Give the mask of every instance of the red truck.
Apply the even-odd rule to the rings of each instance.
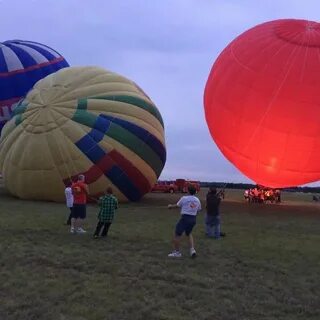
[[[174,181],[158,181],[154,186],[151,191],[152,192],[177,193],[175,192],[186,193],[188,192],[188,186],[193,185],[196,189],[197,194],[200,190],[200,182],[198,181],[193,181],[182,179],[177,179]]]
[[[173,182],[169,181],[158,181],[153,187],[151,191],[152,192],[157,192],[170,193],[174,193],[178,191],[178,188]]]
[[[188,187],[191,185],[195,187],[197,194],[200,190],[200,182],[198,181],[194,181],[182,179],[176,179],[175,184],[177,185],[178,189],[179,192],[186,193],[188,192]]]

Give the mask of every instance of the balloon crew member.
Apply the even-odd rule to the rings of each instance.
[[[83,223],[86,217],[86,211],[87,197],[89,193],[89,190],[87,185],[85,182],[85,176],[83,175],[79,175],[78,178],[77,182],[73,183],[71,187],[74,198],[74,203],[73,207],[70,232],[73,233],[81,233],[79,234],[86,233],[86,232],[83,228]]]
[[[100,207],[100,210],[98,216],[98,221],[94,235],[94,238],[98,238],[100,234],[101,228],[102,230],[101,237],[107,237],[108,232],[111,225],[114,219],[115,212],[118,207],[118,202],[117,198],[113,195],[113,190],[109,187],[106,191],[105,195],[99,198],[98,203]]]
[[[71,225],[72,214],[73,210],[73,205],[74,199],[71,186],[72,184],[71,182],[66,185],[65,192],[66,205],[69,210],[69,215],[66,223],[67,225]]]
[[[225,234],[221,232],[221,226],[220,209],[221,197],[221,193],[217,193],[217,192],[216,188],[212,187],[210,187],[208,193],[206,197],[206,213],[205,222],[206,234],[208,237],[212,237],[218,240],[221,236],[225,236]]]
[[[190,255],[192,258],[196,257],[196,252],[194,248],[194,240],[192,235],[192,231],[196,223],[196,217],[198,213],[201,209],[201,203],[199,199],[195,195],[196,191],[195,187],[191,185],[188,188],[189,195],[181,197],[177,204],[169,204],[168,207],[170,209],[179,207],[181,210],[181,217],[177,224],[176,223],[175,233],[173,241],[174,250],[167,256],[171,257],[178,258],[182,256],[180,249],[181,236],[185,233],[189,240],[190,251]]]

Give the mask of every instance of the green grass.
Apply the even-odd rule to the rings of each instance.
[[[67,210],[63,204],[25,201],[19,201],[8,196],[3,191],[0,195],[0,319],[44,319],[48,320],[79,319],[85,320],[116,319],[170,319],[174,320],[203,319],[243,320],[248,319],[319,319],[320,311],[320,205],[311,204],[311,196],[283,195],[288,204],[274,205],[249,205],[241,202],[241,192],[228,190],[226,201],[222,204],[223,228],[228,237],[220,241],[205,238],[203,234],[203,214],[200,214],[194,234],[198,256],[194,261],[187,256],[187,243],[183,244],[183,259],[171,260],[166,257],[171,248],[171,236],[179,215],[177,211],[168,211],[165,206],[170,202],[175,202],[179,195],[150,194],[141,203],[121,205],[107,240],[93,240],[91,236],[96,223],[96,206],[89,206],[87,223],[88,235],[71,235],[63,224],[66,218]],[[205,198],[203,191],[199,196]]]

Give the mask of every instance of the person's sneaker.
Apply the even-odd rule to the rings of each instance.
[[[196,252],[194,248],[191,248],[190,250],[190,254],[191,258],[195,258],[196,256]]]
[[[76,232],[75,228],[73,227],[70,228],[70,233],[75,234]]]
[[[182,254],[178,251],[173,251],[172,253],[168,254],[168,257],[178,258],[182,257]]]
[[[82,234],[88,232],[86,231],[82,228],[78,228],[77,230],[77,234],[78,233]]]
[[[98,239],[100,237],[97,235],[93,235],[94,240],[95,239]]]

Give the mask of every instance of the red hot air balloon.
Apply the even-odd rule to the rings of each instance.
[[[271,187],[295,186],[315,181],[320,179],[320,24],[312,21],[288,19],[282,19],[261,24],[241,34],[224,49],[212,67],[206,86],[204,96],[205,114],[210,133],[224,156],[249,178],[260,184]]]

